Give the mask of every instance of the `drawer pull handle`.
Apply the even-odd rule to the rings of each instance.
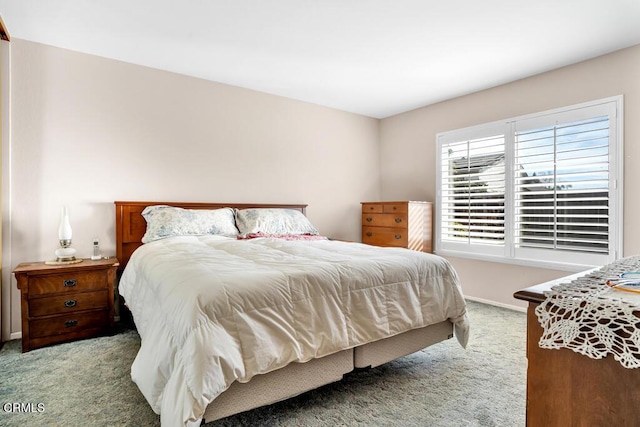
[[[399,234],[395,234],[395,239],[400,239],[403,237]]]
[[[367,222],[371,222],[372,220],[372,218],[371,217],[367,217],[366,220]]]
[[[64,280],[63,283],[64,287],[73,287],[77,285],[77,281],[74,279],[67,279],[69,280]]]
[[[68,300],[64,302],[64,306],[67,308],[75,307],[77,303],[77,300]]]
[[[65,326],[66,327],[74,327],[78,325],[78,320],[68,320],[64,322]]]
[[[367,232],[366,235],[367,237],[371,237],[372,235],[372,233],[371,232]]]
[[[401,223],[402,221],[402,219],[400,218],[395,218],[395,222],[397,223]]]

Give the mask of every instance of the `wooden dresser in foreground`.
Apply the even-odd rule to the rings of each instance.
[[[22,351],[24,352],[54,343],[92,337],[110,332],[114,323],[114,281],[118,262],[115,258],[94,260],[83,259],[81,263],[62,265],[48,265],[42,262],[25,263],[19,264],[13,272],[17,280],[17,285],[21,292],[22,328]]]
[[[388,202],[362,202],[362,242],[370,245],[402,247],[425,252],[432,252],[432,203],[421,201],[390,201]]]
[[[526,356],[528,360],[527,374],[526,423],[527,427],[604,426],[640,426],[640,369],[626,369],[611,355],[599,360],[593,359],[566,348],[558,349],[542,349],[538,344],[543,331],[535,312],[536,307],[546,299],[544,293],[554,285],[570,281],[585,273],[579,273],[568,277],[525,289],[515,293],[514,297],[528,302],[527,327],[527,347]]]

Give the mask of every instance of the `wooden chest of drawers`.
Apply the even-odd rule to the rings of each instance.
[[[58,265],[50,265],[40,262],[19,264],[14,271],[21,294],[22,326],[22,348],[23,352],[54,343],[92,337],[109,332],[114,324],[114,282],[118,261],[113,258],[105,260],[83,260],[78,264]]]
[[[362,202],[362,243],[380,246],[389,246],[402,247],[425,252],[432,252],[432,203],[420,201],[398,201],[394,202]]]

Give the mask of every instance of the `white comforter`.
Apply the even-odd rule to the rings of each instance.
[[[215,236],[200,237],[172,237],[143,245],[132,256],[120,280],[119,289],[133,315],[141,340],[141,347],[130,374],[155,412],[160,414],[162,426],[198,425],[207,405],[235,381],[247,382],[255,375],[275,370],[295,361],[302,362],[448,319],[454,322],[456,335],[462,346],[466,345],[468,330],[465,302],[455,272],[447,261],[437,256],[403,249],[385,248],[338,241],[292,241],[264,238],[245,241]]]

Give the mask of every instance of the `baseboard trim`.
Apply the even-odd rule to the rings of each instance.
[[[490,300],[469,296],[465,296],[465,299],[477,302],[495,306],[503,308],[521,312],[526,313],[527,309],[526,307],[521,307],[519,306],[506,304]]]

